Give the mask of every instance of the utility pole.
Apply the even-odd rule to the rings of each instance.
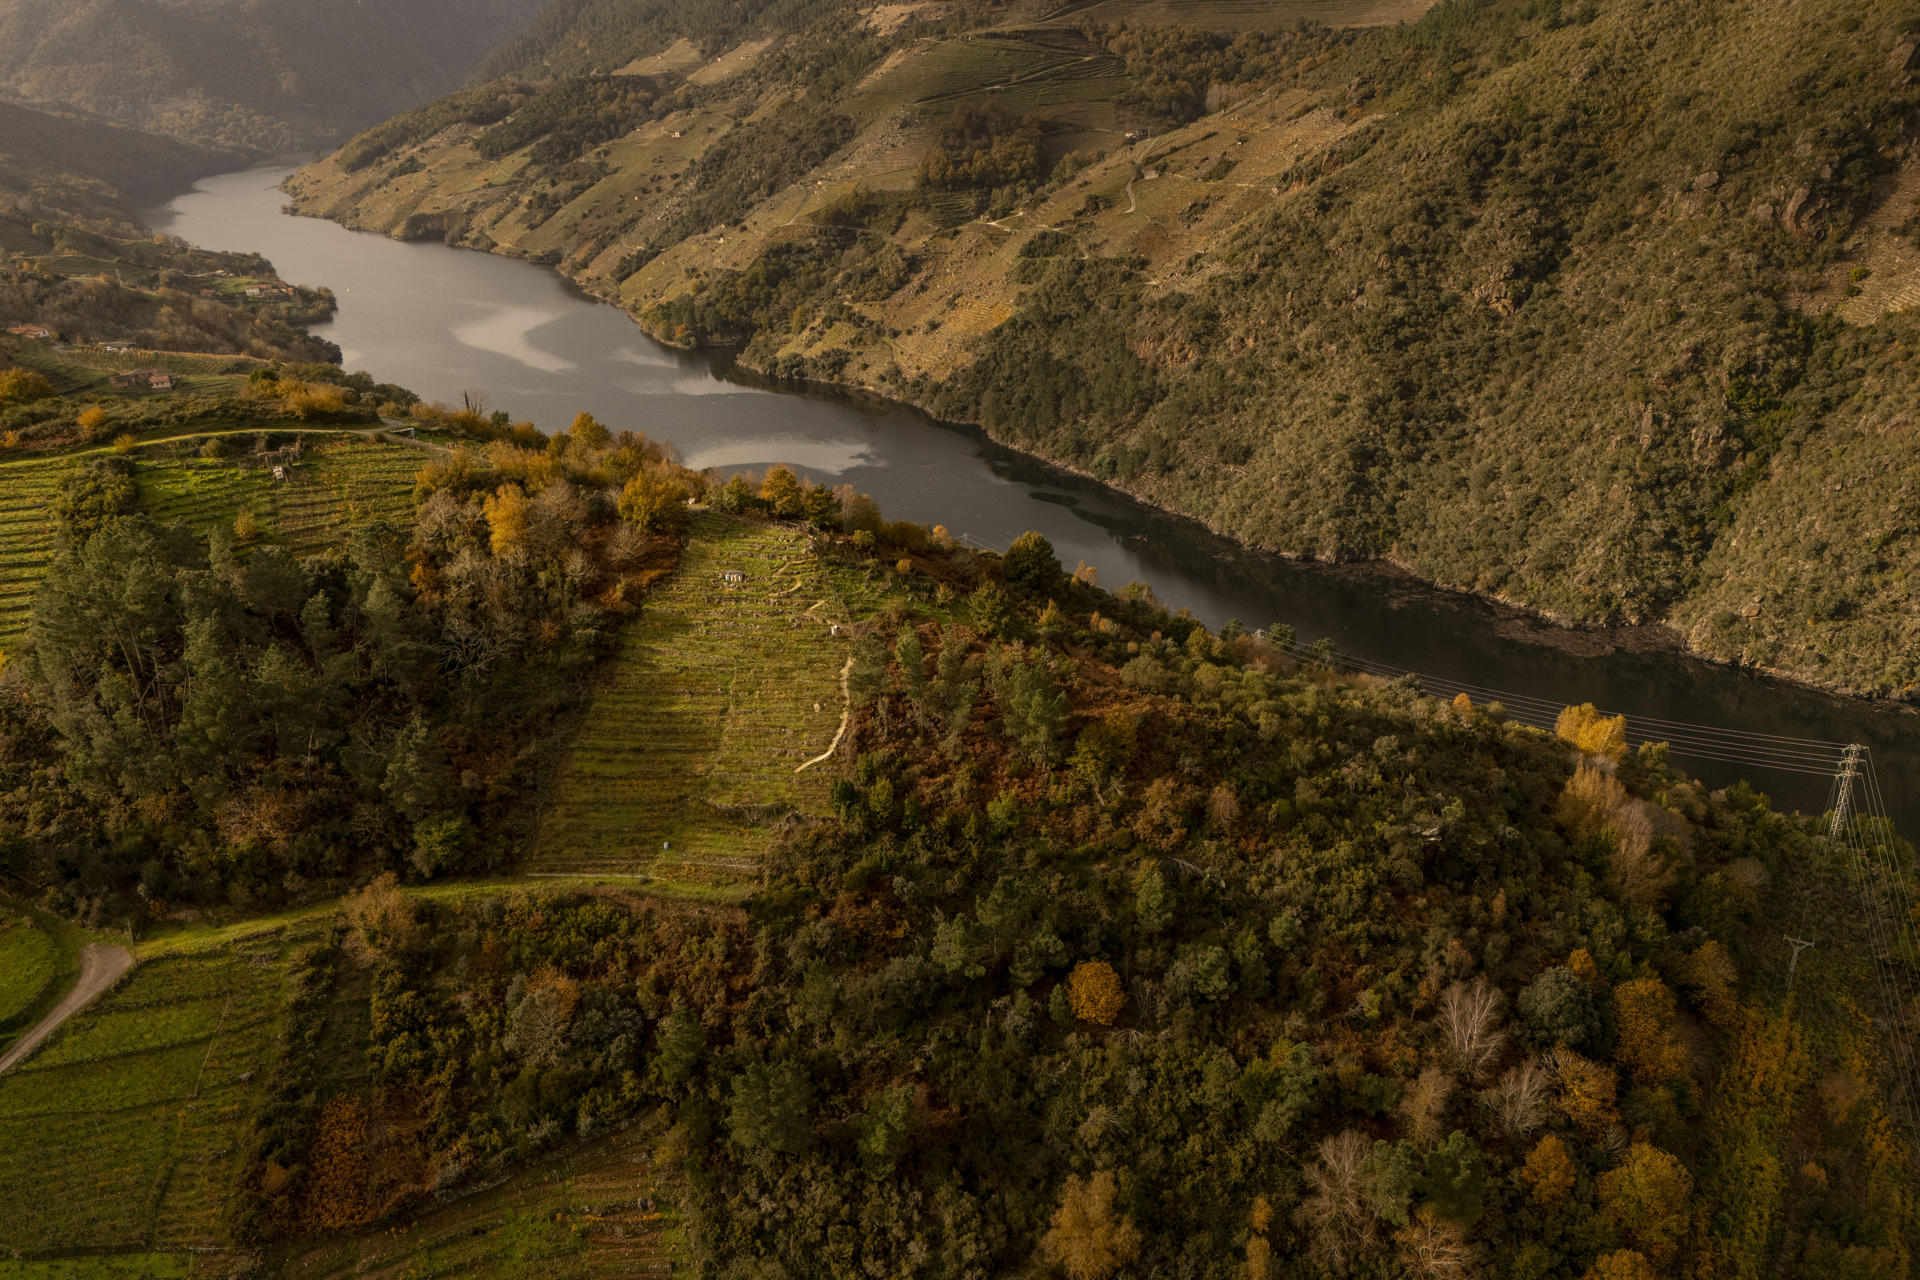
[[[1888,1039],[1888,1066],[1895,1104],[1905,1111],[1915,1134],[1920,1134],[1920,1117],[1914,1110],[1920,1099],[1915,1083],[1920,1070],[1909,1031],[1910,1010],[1907,999],[1906,958],[1900,954],[1903,894],[1893,865],[1881,866],[1883,835],[1876,830],[1855,830],[1855,785],[1862,777],[1866,751],[1860,744],[1849,744],[1837,768],[1834,808],[1827,839],[1835,850],[1844,849],[1861,898],[1862,918],[1881,999],[1881,1017]],[[1865,800],[1869,818],[1882,819],[1871,784]]]
[[[1849,744],[1846,749],[1839,766],[1837,798],[1828,834],[1829,841],[1836,844],[1844,837],[1853,815],[1853,788],[1859,774],[1861,747],[1857,744]]]

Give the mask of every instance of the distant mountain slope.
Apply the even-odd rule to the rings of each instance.
[[[65,188],[70,202],[77,184],[95,188],[82,199],[85,205],[118,204],[118,194],[138,197],[163,186],[233,166],[244,158],[242,152],[183,141],[65,112],[43,111],[0,101],[0,200],[36,193],[44,198],[56,189]]]
[[[541,8],[539,0],[136,0],[12,0],[0,8],[0,87],[34,101],[66,103],[162,132],[265,149],[286,149],[326,142],[457,87],[476,63],[499,42],[515,34]]]
[[[1225,0],[1064,6],[963,4],[627,5],[567,0],[486,64],[500,78],[373,129],[290,184],[300,208],[356,224],[552,261],[674,343],[733,343],[756,368],[870,387],[918,403],[1262,546],[1312,557],[1393,559],[1430,579],[1576,622],[1670,622],[1700,652],[1859,691],[1910,697],[1920,685],[1920,532],[1905,518],[1920,469],[1911,429],[1920,284],[1920,19],[1896,0],[1562,2],[1450,0],[1405,25],[1333,29],[1295,21],[1345,15],[1376,25],[1420,6],[1257,6]]]

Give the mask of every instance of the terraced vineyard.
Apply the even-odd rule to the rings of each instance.
[[[202,532],[231,525],[242,510],[251,511],[260,523],[260,535],[304,552],[316,549],[343,527],[376,519],[404,521],[412,511],[414,479],[426,455],[422,445],[379,442],[359,435],[322,434],[280,484],[266,470],[240,468],[230,461],[189,456],[150,457],[140,450],[133,455],[142,462],[138,477],[144,508],[159,521],[181,521]],[[16,643],[27,629],[32,597],[55,550],[55,531],[50,509],[62,479],[89,455],[70,455],[0,464],[0,653]]]
[[[136,968],[117,989],[71,1021],[31,1058],[0,1080],[0,1187],[0,1250],[24,1254],[203,1251],[224,1243],[223,1214],[247,1126],[263,1093],[254,1081],[273,1056],[284,1002],[287,960],[301,936],[275,928],[222,948],[159,956]]]
[[[49,509],[68,464],[62,461],[19,463],[0,468],[0,652],[4,652],[26,629],[33,596],[54,546],[54,529]]]
[[[831,629],[851,621],[845,598],[805,534],[764,523],[707,514],[699,516],[675,575],[646,599],[640,619],[629,627],[609,681],[596,697],[541,826],[529,868],[536,873],[639,874],[707,891],[732,889],[750,880],[783,815],[823,813],[831,771],[798,767],[827,750],[835,738],[844,705],[840,681],[848,646]]]
[[[669,1183],[649,1153],[658,1126],[643,1125],[523,1172],[502,1185],[426,1215],[405,1226],[318,1245],[309,1254],[291,1260],[286,1273],[313,1280],[353,1277],[396,1280],[406,1277],[513,1277],[537,1275],[555,1280],[594,1280],[676,1274],[691,1258]]]
[[[243,509],[264,520],[271,518],[274,499],[271,475],[262,470],[242,470],[225,461],[193,458],[151,463],[141,467],[137,475],[144,509],[161,523],[181,522],[203,534],[220,527],[230,527]]]

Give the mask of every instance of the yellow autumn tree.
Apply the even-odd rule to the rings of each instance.
[[[109,415],[105,407],[94,405],[82,411],[77,418],[78,425],[90,435],[100,430],[109,421]]]
[[[1519,1173],[1520,1180],[1528,1189],[1533,1201],[1550,1209],[1563,1203],[1572,1191],[1577,1177],[1576,1169],[1563,1141],[1557,1135],[1548,1135],[1540,1140],[1529,1154]]]
[[[1617,1079],[1613,1069],[1585,1058],[1569,1049],[1554,1050],[1553,1065],[1559,1087],[1557,1106],[1578,1129],[1590,1138],[1598,1139],[1619,1121],[1616,1109]]]
[[[1732,1027],[1737,1020],[1739,1009],[1737,992],[1738,970],[1720,941],[1709,940],[1687,957],[1680,970],[1680,978],[1693,993],[1701,1009],[1712,1024],[1723,1029]]]
[[[1634,1143],[1619,1166],[1601,1175],[1598,1185],[1601,1211],[1636,1249],[1662,1268],[1674,1259],[1685,1230],[1694,1180],[1679,1160],[1669,1153],[1646,1143]]]
[[[1612,994],[1619,1038],[1616,1057],[1626,1066],[1637,1083],[1650,1086],[1665,1084],[1690,1072],[1691,1057],[1679,1034],[1678,1019],[1673,994],[1658,977],[1648,977],[1622,984]]]
[[[606,447],[611,439],[609,429],[589,413],[582,411],[575,416],[568,433],[573,439],[587,448],[596,451]]]
[[[25,404],[49,397],[54,393],[49,380],[39,372],[22,368],[14,368],[0,372],[0,405]]]
[[[506,555],[523,545],[528,527],[528,501],[518,484],[505,484],[484,500],[484,514],[490,530],[490,547],[495,556]]]
[[[1069,998],[1074,1015],[1084,1021],[1103,1026],[1110,1026],[1124,1004],[1124,994],[1116,971],[1105,961],[1086,961],[1077,965],[1069,976]]]
[[[1589,702],[1565,709],[1558,716],[1555,727],[1557,736],[1573,745],[1587,755],[1608,759],[1618,759],[1625,753],[1625,716],[1605,717]]]
[[[619,504],[620,516],[643,531],[653,532],[666,530],[678,526],[685,514],[685,493],[681,486],[668,477],[656,471],[642,470],[634,475],[623,488]]]
[[[1137,1255],[1141,1239],[1136,1228],[1115,1209],[1116,1181],[1111,1171],[1100,1170],[1085,1180],[1075,1176],[1069,1176],[1060,1203],[1042,1240],[1042,1250],[1074,1280],[1105,1280]]]
[[[1661,1280],[1661,1276],[1644,1255],[1637,1251],[1623,1249],[1600,1255],[1584,1275],[1582,1280]]]
[[[776,465],[768,469],[758,495],[768,506],[772,514],[783,519],[798,518],[804,512],[805,489],[796,474],[786,466]]]

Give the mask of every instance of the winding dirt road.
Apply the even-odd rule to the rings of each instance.
[[[109,988],[133,965],[133,953],[125,947],[103,944],[89,944],[80,953],[81,969],[78,981],[61,1002],[0,1058],[0,1075],[4,1073],[28,1056],[63,1023]]]

